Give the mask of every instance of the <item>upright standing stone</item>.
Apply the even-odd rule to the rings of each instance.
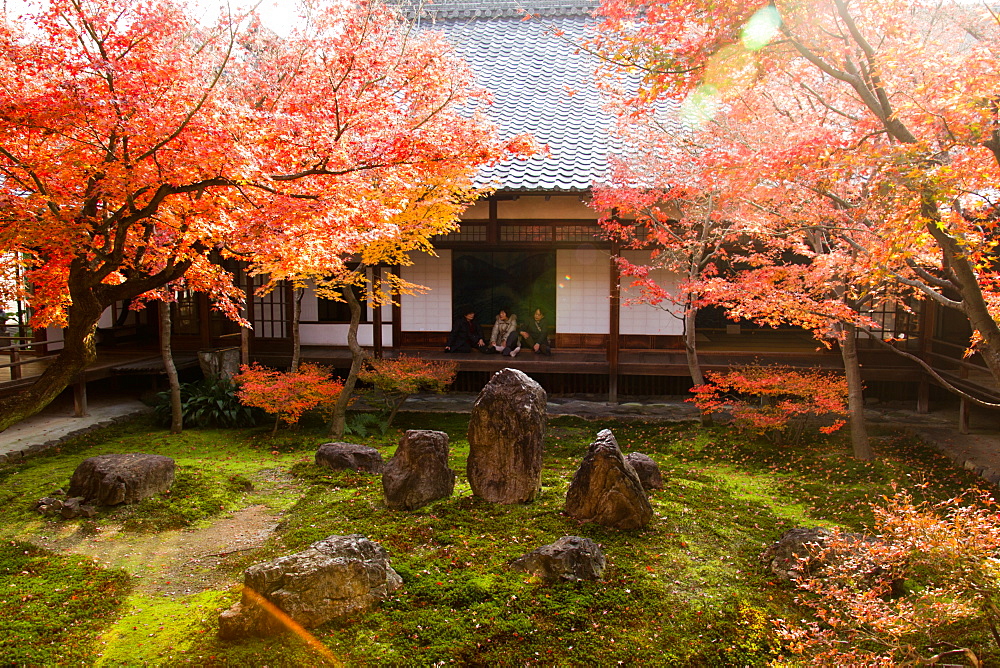
[[[89,502],[104,506],[134,503],[151,496],[167,491],[173,483],[175,474],[175,461],[169,457],[139,453],[99,455],[85,459],[73,473],[68,492],[68,497],[82,497]]]
[[[467,463],[467,475],[473,494],[493,503],[508,504],[527,502],[535,498],[541,487],[541,472],[547,396],[539,384],[519,370],[505,368],[494,375],[480,393],[472,409],[468,434],[470,451]]]
[[[448,436],[445,432],[426,430],[407,430],[393,457],[385,464],[382,475],[383,489],[387,505],[392,509],[413,510],[439,499],[449,497],[454,490],[455,474],[448,466]]]
[[[634,529],[644,527],[651,519],[653,513],[644,489],[634,469],[624,458],[614,437],[610,430],[602,430],[589,448],[569,487],[565,508],[566,513],[582,522],[593,522],[606,526],[622,529]]]

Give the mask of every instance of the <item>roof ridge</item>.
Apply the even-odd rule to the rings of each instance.
[[[544,17],[577,16],[588,16],[598,7],[598,0],[426,0],[422,2],[411,0],[397,0],[397,3],[407,15],[437,20],[473,19],[518,18],[528,15]]]

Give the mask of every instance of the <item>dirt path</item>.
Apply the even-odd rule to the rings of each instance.
[[[151,535],[121,533],[114,527],[103,527],[100,532],[86,532],[80,525],[68,526],[65,534],[32,538],[32,542],[54,551],[80,554],[95,558],[105,566],[123,568],[137,577],[136,592],[149,595],[179,596],[196,593],[209,589],[223,590],[239,582],[236,578],[219,568],[223,561],[235,554],[261,547],[277,526],[280,516],[262,505],[252,505],[230,514],[203,528],[169,531]]]

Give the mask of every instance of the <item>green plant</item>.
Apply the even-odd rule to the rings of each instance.
[[[372,434],[376,434],[380,436],[385,435],[389,427],[388,413],[381,411],[375,412],[357,412],[350,414],[345,423],[345,434],[349,434],[358,436],[362,438]]]
[[[181,399],[183,422],[185,427],[205,428],[210,427],[235,428],[254,426],[263,418],[263,412],[253,407],[244,405],[236,395],[236,385],[230,380],[222,378],[209,378],[181,385]],[[169,390],[157,394],[154,410],[159,422],[164,425],[170,425],[171,414],[170,395]]]

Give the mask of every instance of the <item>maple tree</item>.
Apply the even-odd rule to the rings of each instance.
[[[773,239],[817,269],[807,278],[819,282],[798,293],[758,290],[758,314],[775,319],[794,300],[797,317],[829,316],[821,327],[834,333],[843,347],[854,347],[854,329],[869,327],[866,310],[881,300],[929,299],[968,318],[976,333],[973,345],[995,377],[1000,379],[1000,329],[997,325],[996,263],[990,259],[996,243],[996,219],[991,192],[998,175],[1000,136],[992,94],[1000,82],[995,65],[1000,32],[996,17],[984,8],[944,2],[814,0],[810,2],[681,3],[605,0],[599,10],[600,32],[588,47],[600,54],[623,122],[662,133],[671,118],[697,166],[685,166],[731,189],[730,206],[723,217],[767,222]],[[852,418],[859,419],[860,381],[852,382]]]
[[[635,301],[661,307],[666,304],[675,312],[683,312],[685,356],[692,382],[696,387],[706,384],[697,351],[697,312],[711,301],[705,300],[704,285],[732,260],[733,246],[757,230],[753,221],[728,215],[734,190],[723,186],[718,175],[706,172],[698,159],[700,148],[683,141],[674,128],[626,114],[617,130],[630,148],[626,158],[612,158],[611,184],[594,188],[592,206],[600,211],[611,212],[599,221],[607,236],[625,249],[649,249],[649,261],[645,263],[630,262],[620,255],[617,259],[619,271],[640,292]],[[672,291],[658,283],[651,272],[656,268],[680,277],[680,284]],[[711,424],[710,412],[701,412],[702,424]]]
[[[521,136],[502,142],[478,110],[489,101],[486,92],[474,86],[471,73],[438,34],[411,30],[394,11],[379,3],[314,3],[307,20],[284,39],[271,34],[254,17],[225,14],[210,26],[196,22],[177,3],[133,0],[52,0],[35,14],[5,18],[0,30],[0,258],[21,264],[27,281],[0,299],[21,298],[32,308],[32,326],[63,325],[65,346],[32,387],[0,404],[0,430],[46,405],[95,357],[94,330],[101,313],[114,302],[141,303],[182,275],[188,287],[210,294],[219,310],[239,321],[242,296],[222,262],[240,259],[251,273],[269,275],[271,284],[290,277],[338,276],[352,254],[392,258],[408,250],[429,248],[428,236],[450,229],[469,196],[471,177],[481,165],[530,150],[530,142]]]

